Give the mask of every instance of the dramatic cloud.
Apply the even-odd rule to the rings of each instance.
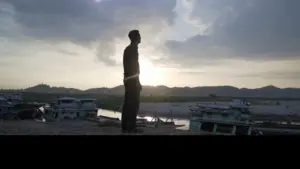
[[[271,83],[285,86],[291,84],[299,86],[298,76],[300,60],[300,0],[153,0],[0,0],[0,69],[2,73],[0,86],[9,86],[14,84],[31,85],[42,82],[62,85],[99,86],[111,86],[120,84],[122,80],[122,68],[121,63],[123,50],[129,41],[127,35],[128,31],[132,29],[139,29],[142,34],[142,42],[139,48],[143,80],[153,74],[152,69],[157,68],[161,81],[147,80],[150,84],[161,83],[176,85],[205,85],[228,84],[244,86],[260,86]],[[94,77],[102,77],[98,79]]]
[[[200,25],[203,24],[208,25],[206,31],[183,42],[175,41],[170,41],[166,43],[170,55],[174,61],[180,61],[183,65],[196,66],[210,62],[217,63],[223,60],[233,59],[254,60],[268,60],[291,59],[300,59],[300,19],[299,21],[300,12],[298,9],[300,6],[300,1],[296,0],[284,1],[280,0],[195,0],[189,2],[193,4],[193,10],[190,15],[189,19]]]
[[[153,44],[156,36],[165,28],[170,24],[174,16],[172,9],[177,5],[175,0],[154,1],[142,0],[103,0],[99,1],[93,0],[0,0],[0,17],[1,25],[6,25],[0,29],[0,36],[19,39],[25,37],[34,40],[40,40],[44,43],[55,45],[58,43],[70,42],[95,50],[98,59],[110,65],[116,64],[110,57],[115,54],[115,44],[122,43],[127,36],[128,31],[132,29],[140,29],[147,44]]]
[[[143,46],[148,48],[142,53],[156,55],[152,57],[154,63],[161,64],[188,66],[211,65],[222,64],[223,60],[235,59],[252,60],[266,60],[298,58],[300,51],[300,13],[298,9],[300,2],[296,0],[283,1],[279,0],[180,0],[149,1],[145,0],[31,0],[0,0],[0,20],[2,24],[0,31],[0,37],[18,42],[22,39],[41,42],[53,45],[70,42],[92,50],[99,60],[109,65],[116,65],[117,61],[114,55],[121,55],[121,47],[126,46],[128,30],[136,28],[141,30],[143,34]],[[169,40],[165,42],[164,35],[168,30],[172,30],[172,24],[176,16],[174,10],[177,3],[176,13],[181,12],[180,17],[202,30],[199,34],[184,41]],[[182,36],[190,34],[183,32],[192,30],[179,25],[180,32],[172,32],[173,36]],[[72,51],[60,50],[65,54],[77,54]],[[0,39],[1,43],[7,43]]]

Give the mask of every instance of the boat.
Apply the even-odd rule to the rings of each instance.
[[[45,109],[45,114],[49,115],[47,116],[52,116],[52,118],[57,119],[75,119],[79,117],[81,113],[79,111],[79,104],[78,99],[71,97],[59,97],[61,98],[57,98],[56,101],[51,103],[50,106],[51,107],[44,107]]]
[[[50,105],[44,107],[45,111],[45,114],[55,119],[75,119],[88,117],[92,116],[92,117],[97,115],[97,111],[95,101],[94,99],[79,99],[72,97],[58,97],[55,102],[50,103]]]
[[[13,102],[10,102],[10,98],[8,94],[6,94],[0,93],[0,117],[3,118],[4,118],[13,111],[13,107],[16,105],[11,103]]]
[[[97,116],[97,113],[98,111],[96,103],[96,99],[81,99],[79,100],[80,104],[80,109],[85,112],[89,114],[88,116],[95,116],[93,117]]]
[[[0,98],[3,99],[7,100],[7,97],[2,93],[0,93]]]
[[[233,105],[221,105],[223,106],[217,105],[198,105],[198,109],[194,109],[191,113],[189,131],[196,132],[200,132],[202,131],[209,132],[214,135],[257,135],[262,133],[252,127],[253,123],[251,120],[251,113],[246,105],[237,105],[231,104]]]
[[[17,93],[11,94],[6,94],[0,93],[0,113],[3,117],[3,114],[10,113],[12,108],[17,105],[22,103],[22,98],[21,94]]]
[[[20,93],[5,93],[7,94],[0,93],[0,98],[2,98],[6,100],[7,102],[8,103],[12,105],[15,105],[23,103],[23,101],[22,94]]]
[[[7,99],[1,96],[0,97],[0,118],[4,118],[5,115],[9,113],[10,113],[11,109],[12,109],[13,105],[10,104],[7,100]]]
[[[12,93],[14,94],[10,94],[9,99],[10,101],[13,105],[20,104],[23,102],[22,94],[20,93]]]

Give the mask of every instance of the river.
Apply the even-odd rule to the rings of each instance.
[[[117,118],[121,119],[121,113],[116,111],[116,112],[108,110],[102,109],[98,109],[98,111],[97,115],[99,116],[99,115],[111,117]],[[177,128],[183,130],[188,130],[189,126],[189,120],[185,119],[174,118],[174,121],[176,125],[186,125],[182,127]],[[148,119],[146,120],[150,120],[153,118],[150,116],[145,116],[144,118]],[[161,119],[165,121],[167,119],[164,117],[160,117]],[[142,118],[140,117],[138,116],[138,118]]]

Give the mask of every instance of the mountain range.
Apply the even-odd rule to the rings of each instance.
[[[251,89],[245,88],[238,88],[231,86],[214,86],[192,87],[178,87],[156,86],[143,86],[143,89],[141,95],[148,96],[197,96],[202,97],[213,96],[236,97],[259,97],[278,98],[282,97],[287,98],[300,98],[300,88],[279,88],[275,86],[271,85],[260,88]],[[118,95],[124,95],[124,89],[123,85],[118,86],[111,88],[93,88],[86,90],[82,90],[73,88],[57,87],[52,87],[46,84],[38,84],[38,85],[24,89],[16,90],[22,92],[27,92],[50,93],[72,93],[77,94],[75,93],[95,94]]]

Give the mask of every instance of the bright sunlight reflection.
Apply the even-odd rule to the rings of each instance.
[[[160,73],[159,68],[156,68],[151,62],[143,60],[141,60],[140,63],[140,80],[143,85],[158,85],[160,76],[159,78],[161,71]]]

